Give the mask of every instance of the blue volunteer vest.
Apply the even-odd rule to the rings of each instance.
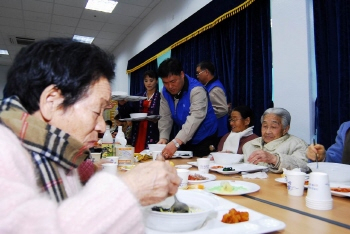
[[[172,116],[174,122],[180,130],[183,124],[185,123],[188,115],[190,115],[190,105],[191,107],[190,98],[190,93],[193,88],[199,86],[204,87],[200,82],[195,79],[185,75],[185,79],[187,79],[189,83],[188,91],[182,91],[182,96],[179,100],[175,110],[175,105],[174,100],[171,94],[167,91],[164,86],[162,92],[169,106]],[[217,120],[214,111],[208,96],[208,104],[207,113],[205,118],[199,126],[197,130],[189,143],[192,144],[197,144],[206,138],[216,133],[217,129]]]
[[[218,137],[221,137],[227,133],[228,133],[228,116],[227,114],[217,119],[218,125]],[[224,87],[220,81],[218,80],[213,81],[215,82],[209,82],[211,83],[207,84],[206,88],[209,94],[214,87],[218,87],[222,89],[226,94],[226,91]]]

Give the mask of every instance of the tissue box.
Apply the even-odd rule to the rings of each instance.
[[[120,146],[116,145],[116,156],[119,156],[118,164],[121,165],[133,165],[134,163],[134,147],[130,146]]]

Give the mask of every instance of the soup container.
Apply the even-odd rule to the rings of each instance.
[[[215,207],[219,206],[219,202],[215,196],[211,194],[204,191],[178,190],[176,195],[179,201],[187,204],[191,208],[195,211],[192,213],[177,213],[163,212],[153,211],[150,209],[154,206],[161,206],[165,208],[170,208],[174,201],[173,197],[168,198],[161,203],[146,207],[143,210],[145,215],[146,225],[148,228],[163,232],[182,232],[195,230],[201,227],[209,215],[213,212],[215,212]]]
[[[243,158],[243,154],[223,153],[225,152],[212,152],[214,153],[209,153],[213,156],[215,163],[219,164],[224,165],[236,164],[241,162]]]

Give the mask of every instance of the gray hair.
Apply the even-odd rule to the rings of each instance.
[[[282,121],[283,129],[290,125],[291,120],[291,116],[289,112],[286,109],[282,108],[270,108],[266,110],[265,111],[261,118],[261,122],[262,124],[265,116],[265,115],[269,114],[273,114],[278,116],[280,117]]]

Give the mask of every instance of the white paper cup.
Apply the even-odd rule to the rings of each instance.
[[[99,161],[101,156],[101,152],[99,153],[91,153],[92,161],[95,162]]]
[[[106,157],[106,161],[107,160],[111,163],[113,163],[117,165],[118,165],[118,163],[119,157],[117,156],[112,156],[110,157]]]
[[[157,158],[159,158],[157,157],[163,158],[162,153],[162,151],[152,151],[151,154],[154,162]]]
[[[114,163],[103,163],[102,166],[102,171],[115,175],[117,175],[117,169],[118,165]]]
[[[287,184],[288,194],[294,196],[302,196],[304,193],[304,186],[306,173],[302,172],[294,171],[288,171],[286,174],[286,178]]]
[[[182,189],[187,189],[188,182],[189,170],[187,169],[177,169],[177,173],[180,178],[181,178],[181,182],[179,188]]]
[[[209,173],[209,167],[210,159],[208,158],[198,158],[197,161],[198,171],[202,173]]]
[[[319,201],[328,201],[332,199],[331,194],[330,186],[328,176],[326,173],[320,172],[312,172],[310,174],[308,188],[307,197],[312,200]]]

